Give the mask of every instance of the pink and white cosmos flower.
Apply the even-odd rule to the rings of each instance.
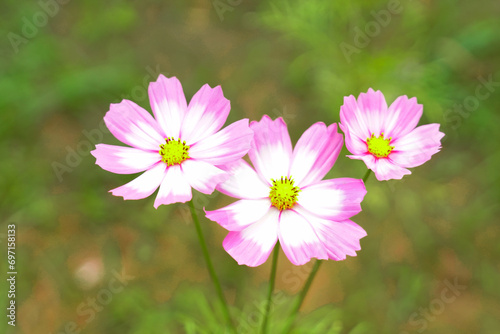
[[[157,81],[149,84],[149,95],[154,118],[148,112],[131,101],[125,100],[117,104],[112,104],[104,119],[105,123],[110,131],[117,139],[131,147],[98,144],[92,154],[96,159],[96,164],[108,171],[119,174],[131,174],[145,171],[139,177],[124,185],[110,191],[114,196],[122,196],[126,201],[146,198],[159,188],[154,204],[155,208],[163,204],[189,201],[192,197],[191,187],[205,194],[212,194],[217,184],[228,179],[230,174],[216,166],[230,163],[244,156],[249,149],[253,134],[248,125],[248,118],[238,121],[219,131],[225,122],[230,111],[230,102],[224,96],[220,86],[213,88],[206,84],[194,95],[188,106],[179,80],[174,77],[170,78],[160,75]]]
[[[218,190],[227,195],[241,199],[228,206],[214,211],[206,211],[206,216],[230,231],[223,243],[223,247],[238,263],[253,267],[264,263],[277,242],[279,240],[285,254],[294,265],[306,264],[311,258],[341,260],[345,259],[346,255],[355,256],[360,247],[359,239],[367,235],[364,229],[348,219],[361,211],[360,204],[366,194],[366,190],[362,180],[343,178],[321,181],[336,161],[343,144],[342,135],[338,133],[336,123],[328,126],[320,122],[313,124],[301,137],[293,151],[287,127],[282,118],[272,121],[266,114],[259,122],[251,122],[250,127],[254,132],[254,139],[252,147],[248,153],[255,170],[242,159],[223,167],[231,173],[231,178],[217,186]]]
[[[347,148],[353,155],[348,156],[349,158],[363,160],[369,169],[373,171],[379,181],[394,179],[400,179],[405,175],[412,173],[406,168],[418,167],[432,158],[430,157],[441,149],[441,139],[444,135],[439,129],[440,124],[430,124],[416,127],[423,113],[423,107],[414,97],[410,99],[406,96],[399,96],[388,108],[384,95],[379,91],[375,91],[370,88],[367,93],[361,93],[357,100],[353,95],[344,98],[344,103],[340,110],[341,128],[344,133]]]

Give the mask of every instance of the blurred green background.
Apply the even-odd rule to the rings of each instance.
[[[499,238],[500,94],[500,3],[496,1],[371,1],[283,0],[269,1],[217,0],[183,1],[25,1],[3,0],[0,13],[2,33],[0,73],[0,207],[1,277],[6,276],[7,224],[17,224],[17,326],[13,329],[2,314],[1,333],[224,333],[222,315],[204,265],[185,203],[153,208],[154,196],[138,201],[125,201],[107,192],[133,179],[132,175],[116,175],[100,169],[89,152],[97,142],[118,143],[102,126],[102,119],[110,104],[129,98],[150,111],[146,86],[161,73],[181,79],[188,100],[203,84],[220,85],[233,106],[228,123],[244,117],[255,121],[265,114],[286,119],[294,143],[313,122],[337,123],[344,96],[364,92],[370,87],[382,90],[390,104],[399,95],[416,96],[425,109],[420,124],[439,123],[445,135],[442,151],[401,181],[377,182],[373,176],[367,183],[368,192],[361,213],[353,219],[368,232],[357,257],[324,263],[304,304],[294,333],[500,333],[500,245]],[[241,267],[220,247],[226,231],[201,217],[214,262],[241,333],[256,333],[271,262],[256,268]],[[279,260],[272,332],[279,330],[293,296],[298,292],[312,266],[293,267],[282,253]],[[345,158],[345,147],[328,177],[363,177],[366,168],[363,162]],[[195,206],[216,209],[233,201],[222,194],[196,195]],[[7,305],[8,284],[0,279],[0,305]],[[446,286],[459,284],[454,294]]]

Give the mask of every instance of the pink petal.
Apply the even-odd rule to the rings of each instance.
[[[279,238],[281,246],[288,259],[295,265],[302,265],[310,261],[311,258],[324,259],[328,259],[327,251],[309,223],[302,215],[293,210],[285,210],[281,213],[279,225]]]
[[[423,113],[423,107],[421,104],[417,104],[417,100],[414,97],[410,99],[406,96],[400,96],[392,103],[388,110],[386,120],[383,129],[386,138],[392,137],[395,140],[400,137],[405,135],[414,129],[417,125]]]
[[[265,262],[269,256],[278,239],[278,221],[280,211],[272,206],[265,215],[260,220],[240,231],[229,232],[223,242],[224,249],[241,265],[246,265],[252,267],[258,266]]]
[[[389,158],[385,158],[375,159],[375,162],[372,168],[371,168],[374,173],[378,181],[385,181],[393,179],[402,179],[403,176],[411,174],[411,172],[395,163],[391,159],[392,153]]]
[[[250,199],[257,199],[268,198],[269,196],[271,184],[266,184],[249,165],[245,160],[241,159],[231,163],[219,167],[230,173],[230,178],[217,186],[217,190],[227,195],[235,198]]]
[[[337,124],[333,124],[327,127],[322,121],[314,124],[307,130],[302,135],[294,148],[292,162],[290,169],[290,175],[294,180],[296,185],[300,187],[315,183],[323,178],[333,166],[337,158],[342,147],[342,134],[337,133]]]
[[[281,117],[273,121],[265,114],[259,123],[255,121],[251,122],[250,127],[254,132],[254,140],[251,148],[248,153],[250,159],[258,174],[261,175],[268,183],[272,179],[276,179],[284,176],[288,176],[292,153],[292,147],[286,124]]]
[[[191,187],[205,194],[212,194],[218,184],[228,180],[230,176],[227,172],[216,167],[211,164],[198,160],[188,159],[182,163],[181,168],[184,176]]]
[[[344,133],[349,132],[352,139],[365,140],[373,134],[378,137],[382,131],[384,122],[387,112],[387,104],[384,95],[379,91],[375,91],[370,88],[367,93],[361,93],[357,100],[352,95],[344,98],[344,104],[341,106],[340,115],[342,126]],[[352,153],[358,154],[361,152],[353,152]]]
[[[103,144],[97,144],[95,150],[91,151],[91,153],[96,159],[96,164],[105,170],[119,174],[131,174],[141,172],[152,167],[154,165],[162,159],[158,152],[146,151],[129,147],[125,147]]]
[[[353,95],[349,96],[344,98],[344,103],[340,109],[341,128],[345,134],[350,133],[354,137],[364,140],[372,135],[369,130],[365,120],[361,111],[359,110],[356,99]]]
[[[174,203],[184,203],[192,199],[192,195],[191,188],[183,174],[180,165],[174,165],[167,168],[166,173],[160,186],[159,191],[157,195],[154,203],[154,207],[157,208],[161,205],[166,205]]]
[[[418,127],[393,143],[395,148],[389,157],[394,163],[400,166],[409,168],[421,165],[427,161],[430,160],[432,155],[440,151],[441,143],[444,133],[439,131],[440,124],[429,124]]]
[[[192,158],[210,163],[214,165],[222,165],[232,162],[241,158],[247,153],[250,148],[250,144],[253,137],[253,131],[249,128],[248,119],[243,119],[233,123],[216,133],[208,137],[201,140],[189,148],[189,153]]]
[[[394,179],[401,179],[405,175],[411,174],[412,173],[408,170],[398,165],[391,160],[392,154],[387,158],[377,158],[371,154],[357,155],[349,155],[348,157],[352,159],[356,159],[364,161],[368,169],[372,170],[379,181]]]
[[[313,213],[318,216],[324,218],[338,221],[347,219],[359,213],[362,210],[360,204],[366,193],[366,189],[362,180],[347,178],[337,178],[339,179],[324,180],[314,185],[302,188],[298,195],[298,203],[308,211]]]
[[[207,218],[216,222],[224,228],[230,231],[240,231],[261,219],[269,210],[271,206],[270,200],[266,198],[267,199],[249,200],[240,200],[220,209],[212,211],[205,211]]]
[[[112,134],[120,141],[131,146],[145,150],[158,151],[160,146],[164,141],[164,137],[160,135],[161,131],[158,125],[152,116],[146,111],[133,102],[128,100],[124,100],[117,104],[111,104],[110,109],[106,114],[104,118],[105,123]]]
[[[122,196],[126,200],[131,200],[142,199],[147,197],[153,193],[158,187],[162,181],[164,177],[167,165],[161,161],[153,167],[142,174],[130,182],[120,187],[114,189],[110,191],[114,196]]]
[[[346,255],[353,256],[357,256],[356,251],[361,250],[360,239],[367,235],[364,229],[355,223],[349,220],[346,220],[341,222],[332,222],[328,225],[324,225],[320,228],[316,229],[320,238],[327,250],[329,258],[337,261],[346,259]]]
[[[364,154],[368,152],[368,148],[366,142],[367,138],[362,139],[353,134],[347,127],[340,123],[340,127],[343,132],[344,132],[345,136],[345,143],[348,150],[350,152],[353,154],[358,155]]]
[[[364,153],[366,154],[354,155],[346,155],[351,159],[361,160],[364,161],[368,169],[372,169],[373,171],[376,162],[377,160],[377,158],[370,153]]]
[[[181,138],[186,141],[189,146],[217,132],[224,124],[230,111],[230,101],[225,98],[220,86],[212,88],[206,83],[193,97],[189,104],[186,115],[181,127]]]
[[[161,74],[160,74],[156,82],[151,82],[148,89],[151,106],[156,119],[161,127],[163,137],[174,137],[174,139],[178,139],[180,135],[180,129],[184,115],[187,109],[187,105],[184,93],[180,82],[176,77],[168,78]]]
[[[358,106],[361,111],[370,132],[378,136],[383,132],[384,123],[387,116],[387,104],[384,95],[379,91],[375,91],[371,88],[369,88],[367,93],[361,93],[357,100]]]
[[[340,222],[323,219],[298,207],[296,211],[304,217],[311,225],[326,249],[329,258],[337,261],[346,259],[346,255],[352,256],[356,256],[356,251],[359,251],[361,248],[359,240],[367,235],[365,231],[360,226],[349,220],[342,221]]]

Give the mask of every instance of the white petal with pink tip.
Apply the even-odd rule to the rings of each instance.
[[[337,125],[333,124],[328,127],[323,123],[319,122],[314,124],[302,134],[293,151],[292,161],[289,174],[293,179],[296,185],[300,187],[315,183],[323,178],[333,166],[337,158],[342,147],[342,134],[337,133]]]
[[[256,222],[264,216],[271,207],[271,203],[269,199],[265,198],[266,199],[248,200],[240,200],[220,209],[212,211],[205,211],[207,218],[216,222],[224,228],[230,231],[239,231]]]
[[[160,162],[130,182],[120,187],[114,189],[110,191],[113,195],[118,196],[122,196],[126,200],[132,200],[141,199],[145,198],[149,196],[158,188],[164,177],[166,169],[166,163]]]
[[[292,154],[292,147],[290,138],[288,132],[287,127],[282,118],[279,118],[273,121],[265,114],[259,122],[251,122],[250,127],[254,132],[254,140],[251,148],[248,153],[251,161],[257,172],[261,177],[269,182],[272,179],[288,176]]]
[[[181,136],[189,146],[217,132],[224,124],[230,111],[230,102],[224,96],[220,86],[212,88],[206,83],[193,97],[190,102],[183,122],[181,128]]]
[[[241,265],[246,265],[252,267],[258,266],[266,261],[270,254],[278,239],[278,218],[280,213],[276,208],[272,207],[268,211],[260,220],[255,223],[250,225],[241,231],[229,232],[223,242],[224,249]]]
[[[366,193],[366,189],[362,180],[347,178],[340,178],[336,179],[326,180],[302,189],[298,196],[298,204],[305,208],[306,210],[326,219],[338,220],[345,220],[359,213],[362,210],[360,204]]]
[[[346,259],[346,255],[352,256],[356,256],[356,251],[361,250],[360,239],[368,235],[360,226],[349,220],[340,221],[340,222],[323,219],[299,207],[295,210],[306,219],[314,229],[319,239],[323,244],[327,252],[328,258],[338,261]]]
[[[325,248],[310,224],[302,215],[293,210],[285,210],[280,214],[279,231],[279,240],[284,252],[290,261],[296,265],[302,265],[310,261],[311,258],[324,259],[328,259],[328,254]]]
[[[156,119],[162,129],[162,134],[164,137],[178,139],[180,134],[180,129],[187,107],[185,96],[180,82],[176,77],[168,78],[160,74],[157,81],[150,83],[148,90],[151,106]]]
[[[190,186],[199,191],[205,194],[210,194],[214,191],[216,186],[220,183],[224,182],[230,177],[228,173],[208,163],[201,161],[189,159],[182,163],[181,167],[184,176],[190,185]]]
[[[156,198],[154,203],[154,207],[157,208],[161,205],[166,205],[174,203],[184,203],[192,199],[192,195],[191,188],[183,174],[179,165],[175,165],[168,167],[165,175],[159,189],[158,194]]]
[[[248,127],[249,119],[243,119],[229,125],[215,134],[201,140],[188,149],[190,156],[194,159],[201,160],[216,165],[221,165],[237,160],[246,154],[250,148],[250,143],[253,137],[253,131]]]
[[[249,165],[245,160],[241,159],[239,160],[220,167],[225,170],[230,174],[230,178],[225,182],[218,185],[217,190],[231,197],[247,199],[252,199],[267,198],[269,195],[271,185],[265,183]]]
[[[110,109],[105,115],[104,120],[106,125],[112,134],[119,140],[124,143],[137,148],[145,150],[159,150],[159,145],[163,143],[164,139],[162,135],[160,135],[161,131],[153,117],[146,111],[133,102],[128,100],[124,100],[117,104],[111,104]]]
[[[90,153],[96,158],[96,164],[105,170],[119,174],[131,174],[141,172],[153,166],[161,160],[161,155],[157,152],[146,151],[130,147],[126,147],[102,144],[97,144],[95,150]]]

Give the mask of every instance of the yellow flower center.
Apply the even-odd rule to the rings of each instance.
[[[368,152],[379,158],[383,158],[389,156],[389,155],[394,148],[394,146],[390,146],[390,143],[392,139],[392,137],[388,139],[384,139],[384,135],[383,133],[378,137],[374,137],[376,136],[372,133],[371,137],[367,139]]]
[[[269,197],[273,206],[277,208],[281,211],[292,208],[296,204],[298,195],[300,191],[299,187],[293,185],[294,181],[288,177],[281,177],[281,180],[276,180],[272,179],[273,186],[271,188],[270,192]]]
[[[162,156],[162,161],[166,163],[169,166],[180,164],[184,161],[190,158],[189,155],[189,147],[184,140],[182,143],[179,138],[177,142],[173,137],[165,139],[166,143],[161,145],[160,146],[159,154]]]

